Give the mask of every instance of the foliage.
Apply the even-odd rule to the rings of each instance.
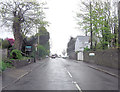
[[[0,61],[0,70],[4,71],[6,68],[11,68],[12,66],[10,62],[8,62]]]
[[[10,57],[14,59],[21,59],[22,57],[21,51],[16,49],[12,50],[10,53]]]
[[[89,50],[88,46],[84,48],[84,51],[90,51],[90,48]]]
[[[65,56],[67,52],[66,52],[65,48],[62,52],[63,56]]]
[[[0,1],[0,16],[3,24],[2,23],[2,27],[3,25],[9,27],[12,27],[15,40],[15,43],[14,44],[16,49],[21,50],[23,41],[23,35],[24,37],[28,34],[32,32],[32,29],[35,29],[37,25],[38,26],[42,24],[43,25],[47,25],[47,22],[43,19],[45,19],[44,13],[43,11],[45,3],[40,3],[35,0],[34,1],[20,0],[6,0],[8,1],[4,0],[6,1]]]
[[[43,57],[47,55],[48,55],[48,51],[45,49],[46,48],[41,45],[39,45],[38,48],[38,56]]]
[[[46,25],[47,23],[48,22],[42,20],[45,18],[45,15],[43,11],[44,5],[47,3],[42,2],[40,3],[35,0],[33,1],[28,1],[28,2],[24,0],[9,0],[7,1],[0,1],[0,7],[1,5],[0,9],[1,17],[4,25],[8,26],[12,26],[12,23],[11,22],[15,21],[21,23],[22,30],[21,30],[22,32],[20,33],[23,33],[25,35],[31,31],[30,29],[35,25],[39,25],[41,24]]]
[[[6,66],[4,62],[2,61],[0,61],[0,70],[2,70],[2,71],[6,69]]]
[[[38,36],[39,34],[39,36],[42,35],[46,35],[47,33],[47,29],[43,26],[42,26],[38,28],[39,32]]]
[[[38,28],[39,34],[38,32],[35,36],[38,38],[39,35],[39,39],[37,39],[38,44],[40,44],[38,47],[38,53],[37,51],[38,55],[38,56],[43,57],[47,55],[49,55],[50,51],[50,45],[49,40],[50,36],[49,38],[49,33],[45,27],[46,26],[41,26]],[[34,55],[35,52],[35,48],[34,51],[32,54],[32,56],[36,57],[34,56],[35,54]],[[38,41],[39,41],[39,42],[38,43]]]
[[[86,30],[87,34],[93,35],[91,37],[91,38],[92,43],[95,43],[93,47],[96,48],[97,44],[98,44],[98,40],[97,39],[101,40],[100,41],[99,43],[101,44],[102,48],[102,49],[106,49],[110,47],[115,47],[117,46],[118,38],[118,30],[117,32],[118,26],[118,20],[117,16],[118,16],[116,13],[116,7],[114,6],[114,10],[112,10],[113,8],[110,6],[115,3],[110,4],[112,3],[109,0],[105,1],[100,0],[98,1],[91,0],[87,2],[82,2],[83,7],[81,8],[85,9],[81,11],[83,12],[77,13],[78,25],[82,28],[84,29],[82,30]],[[95,39],[93,38],[96,37]],[[81,19],[82,17],[82,21]],[[91,32],[92,30],[92,34]],[[113,11],[115,12],[112,12]]]

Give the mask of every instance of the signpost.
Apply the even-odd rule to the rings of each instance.
[[[27,56],[28,56],[30,51],[32,51],[32,46],[25,46],[25,51]]]
[[[32,46],[25,46],[25,51],[32,51]]]

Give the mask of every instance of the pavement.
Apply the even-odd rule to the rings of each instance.
[[[0,92],[1,92],[2,88],[2,76],[0,72]]]
[[[12,84],[10,83],[15,83],[16,82],[20,79],[26,75],[39,66],[43,64],[44,64],[44,60],[38,61],[38,59],[36,63],[32,63],[26,66],[25,66],[18,68],[12,68],[6,69],[6,70],[2,72],[2,76],[1,75],[0,77],[2,77],[2,84],[2,88],[6,88],[8,86]]]
[[[28,90],[69,90],[78,90],[81,92],[83,92],[80,90],[114,90],[118,89],[117,84],[118,86],[118,70],[93,64],[83,63],[85,62],[79,61],[74,60],[57,58],[55,59],[51,59],[47,58],[47,59],[36,61],[38,62],[19,68],[15,68],[9,69],[3,72],[2,75],[2,88],[6,90],[21,90],[19,89]]]
[[[94,69],[108,74],[115,77],[120,78],[120,76],[118,74],[120,73],[118,73],[120,70],[116,69],[103,66],[91,63],[88,63],[86,62],[73,60],[73,61],[78,63],[83,62],[84,63],[89,67]]]

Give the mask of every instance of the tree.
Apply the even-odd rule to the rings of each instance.
[[[46,56],[44,55],[48,55],[48,52],[44,46],[40,45],[38,45],[38,55],[40,58]]]
[[[16,49],[21,50],[23,41],[23,35],[25,35],[30,32],[31,28],[34,28],[36,25],[45,24],[48,22],[42,20],[46,17],[44,17],[43,7],[44,3],[39,3],[36,1],[30,1],[30,2],[26,0],[27,1],[21,0],[14,0],[10,1],[12,0],[8,0],[6,1],[0,1],[0,12],[3,24],[3,25],[7,26],[12,27],[13,32],[15,40],[15,44],[14,44]]]
[[[115,22],[116,22],[116,17],[113,13],[113,15],[110,14],[112,14],[111,10],[112,10],[111,4],[109,0],[105,1],[99,0],[100,1],[91,0],[87,2],[82,2],[82,3],[84,7],[84,9],[79,13],[77,13],[78,23],[79,26],[83,28],[83,30],[88,30],[85,32],[90,33],[91,41],[91,51],[93,48],[96,49],[98,42],[98,38],[100,41],[100,43],[102,47],[102,49],[105,49],[109,47],[112,47],[112,44],[116,45],[117,37],[117,26]],[[112,33],[112,31],[114,27],[114,31]],[[82,21],[81,19],[82,17]],[[116,25],[113,25],[114,24]]]
[[[69,55],[73,52],[75,52],[75,44],[76,38],[71,37],[67,45],[67,51],[66,51],[68,56],[71,56]]]
[[[93,34],[92,25],[92,9],[91,0],[90,2],[90,31],[91,35],[90,33],[91,37],[91,46],[90,44],[91,51],[93,48],[93,40],[92,42],[93,38]]]
[[[66,54],[66,52],[65,48],[62,52],[63,56],[67,55]]]

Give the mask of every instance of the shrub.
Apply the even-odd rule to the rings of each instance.
[[[44,57],[47,53],[47,50],[41,45],[39,45],[38,48],[38,54],[40,57]]]
[[[10,56],[11,58],[16,59],[21,59],[22,57],[21,51],[16,49],[15,49],[11,51]]]
[[[4,62],[2,61],[0,61],[0,70],[4,71],[6,68],[6,66]]]
[[[4,61],[0,61],[0,70],[3,71],[7,68],[11,68],[12,67],[11,62],[7,62],[5,63]]]
[[[88,46],[84,48],[84,51],[89,51],[90,49],[89,50]]]

